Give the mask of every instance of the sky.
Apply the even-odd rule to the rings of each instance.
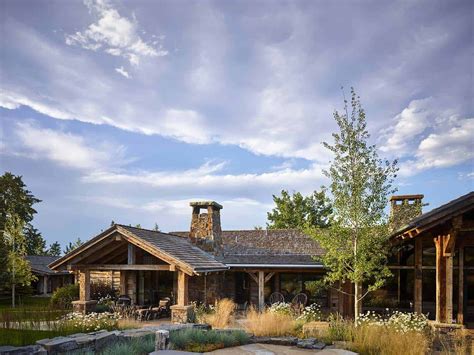
[[[323,173],[332,158],[321,142],[331,142],[331,133],[337,129],[332,113],[343,108],[343,98],[354,87],[365,109],[372,142],[384,159],[399,159],[400,170],[396,182],[399,194],[424,193],[425,212],[474,189],[473,37],[474,15],[473,1],[305,1],[220,1],[0,0],[0,169],[21,176],[34,195],[41,199],[33,222],[49,243],[57,240],[64,244],[78,237],[87,240],[109,226],[112,221],[152,228],[156,222],[162,231],[187,230],[191,220],[191,200],[214,200],[222,204],[223,229],[249,229],[266,224],[266,212],[272,209],[272,196],[284,189],[308,194],[328,183]]]

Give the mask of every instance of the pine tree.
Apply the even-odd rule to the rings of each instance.
[[[60,256],[61,254],[61,245],[57,241],[53,243],[51,243],[49,248],[47,252],[48,255],[53,256]]]
[[[76,241],[72,242],[69,242],[69,243],[64,250],[64,254],[68,254],[69,253],[83,244],[85,243],[79,238],[77,238]]]
[[[27,223],[24,229],[25,240],[26,244],[26,251],[27,255],[46,255],[46,242],[39,231],[30,223]]]

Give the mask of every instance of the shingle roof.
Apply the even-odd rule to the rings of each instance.
[[[48,274],[46,275],[54,274],[58,274],[58,272],[56,272],[52,270],[48,267],[49,264],[56,260],[60,258],[59,256],[43,256],[30,255],[26,256],[26,258],[29,262],[32,270],[34,273],[41,274]],[[60,275],[61,274],[68,274],[68,272],[59,272]]]
[[[442,223],[456,215],[474,209],[474,191],[472,191],[424,214],[411,220],[408,224],[396,231],[392,236],[397,236],[415,228],[420,228],[432,225],[437,225]]]
[[[139,239],[157,248],[161,251],[173,257],[190,266],[196,273],[212,270],[226,270],[227,266],[216,260],[216,258],[211,254],[206,252],[195,246],[188,240],[175,235],[164,233],[157,231],[150,230],[123,225],[116,225],[131,233]]]
[[[232,265],[237,264],[247,265],[251,264],[260,265],[265,264],[278,266],[279,265],[312,265],[314,266],[322,264],[314,260],[313,256],[319,256],[324,254],[324,250],[309,236],[296,229],[279,229],[275,230],[246,230],[222,231],[222,237],[224,252],[223,256],[219,258],[223,263]],[[186,237],[190,232],[171,232],[174,234]]]

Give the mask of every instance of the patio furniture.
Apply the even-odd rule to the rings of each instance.
[[[269,300],[270,305],[277,303],[280,303],[285,302],[285,298],[284,298],[283,294],[282,294],[278,292],[274,292],[270,295]]]
[[[307,303],[308,298],[307,295],[303,293],[299,293],[292,299],[291,303],[291,307],[292,307],[296,314],[300,314],[306,305]]]
[[[153,306],[148,306],[150,307],[141,308],[137,309],[136,312],[136,319],[139,321],[149,320],[152,312]]]
[[[131,298],[127,295],[120,295],[117,300],[116,303],[116,304],[121,305],[131,305]]]

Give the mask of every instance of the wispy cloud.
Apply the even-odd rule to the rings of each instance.
[[[84,137],[67,132],[63,132],[41,127],[34,123],[30,122],[21,122],[16,125],[15,132],[16,135],[22,143],[22,147],[16,147],[17,153],[32,159],[47,159],[66,167],[88,171],[94,171],[108,169],[125,163],[124,157],[125,149],[123,146],[104,143],[99,143],[87,141]]]
[[[122,67],[124,66],[122,66],[118,68],[114,68],[116,69],[114,70],[123,76],[128,79],[131,78],[130,74]]]
[[[118,10],[111,5],[108,0],[87,0],[85,3],[91,12],[98,16],[98,21],[90,25],[86,30],[77,32],[66,36],[66,44],[71,45],[77,45],[85,49],[95,51],[100,50],[111,55],[126,58],[131,64],[135,66],[139,65],[141,57],[156,57],[168,55],[168,51],[164,49],[161,45],[156,48],[154,44],[145,42],[138,33],[138,24],[135,18],[132,20],[119,14]]]

